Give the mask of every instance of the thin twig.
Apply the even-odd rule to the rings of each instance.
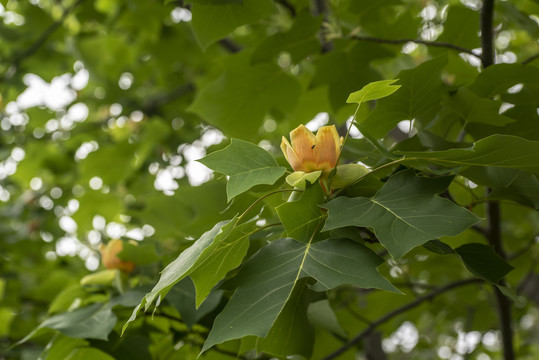
[[[523,65],[525,65],[539,58],[539,54],[534,54],[536,55],[531,56],[520,63]]]
[[[507,255],[507,260],[513,260],[519,257],[529,251],[537,242],[533,237],[526,245],[519,250],[509,255]]]
[[[444,42],[431,41],[419,39],[406,38],[396,39],[387,39],[365,36],[352,35],[350,38],[355,39],[353,40],[372,42],[398,45],[399,44],[405,44],[411,42],[411,43],[422,44],[427,46],[436,47],[441,47],[446,48],[465,53],[480,59],[480,56],[472,51],[471,49],[461,47],[450,43]]]
[[[59,20],[54,22],[41,34],[39,38],[34,41],[27,49],[14,57],[11,61],[11,66],[8,70],[4,75],[4,79],[9,73],[9,77],[13,76],[20,66],[23,61],[34,54],[36,52],[46,43],[49,38],[63,23],[70,13],[81,4],[84,0],[78,0],[70,6],[65,9],[64,10]]]
[[[323,358],[323,360],[329,360],[333,359],[347,351],[350,347],[357,345],[360,341],[366,337],[378,326],[405,312],[406,312],[418,306],[424,302],[432,300],[436,297],[455,288],[476,283],[482,283],[482,280],[475,278],[471,278],[458,281],[451,283],[420,297],[409,303],[388,313],[385,315],[374,321],[364,330],[347,343],[332,353]]]
[[[481,60],[483,68],[487,68],[489,66],[494,64],[495,60],[495,53],[493,39],[494,34],[493,29],[494,0],[484,0],[481,11],[481,47],[482,49]]]
[[[242,49],[242,47],[238,44],[232,40],[228,38],[224,38],[218,41],[220,45],[231,53],[237,53],[241,51]]]
[[[289,2],[286,0],[276,0],[276,2],[288,10],[288,11],[292,17],[296,17],[297,14],[295,9],[293,5]]]

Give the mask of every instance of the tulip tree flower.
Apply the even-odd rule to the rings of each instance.
[[[290,143],[283,135],[282,139],[281,148],[285,157],[295,171],[302,171],[307,173],[321,170],[324,172],[328,172],[335,168],[339,159],[343,138],[339,136],[335,125],[321,127],[317,132],[316,136],[302,124],[290,132]]]
[[[361,176],[365,175],[369,170],[363,166],[358,164],[353,164],[337,165],[340,155],[343,138],[339,136],[335,126],[334,125],[321,127],[315,135],[303,125],[300,125],[290,133],[290,143],[284,136],[282,139],[281,148],[287,160],[295,171],[286,178],[287,183],[294,187],[305,188],[307,182],[312,184],[319,179],[324,190],[327,194],[333,189],[342,188],[352,183]],[[335,172],[332,177],[330,174],[335,167]]]
[[[101,245],[100,250],[102,258],[102,262],[106,269],[118,269],[126,273],[130,273],[134,269],[135,265],[133,262],[125,261],[118,258],[117,254],[121,252],[123,248],[123,242],[119,239],[113,239],[105,245]]]

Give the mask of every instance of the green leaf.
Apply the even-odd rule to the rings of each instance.
[[[442,42],[446,42],[466,48],[473,49],[480,47],[480,38],[477,32],[479,28],[479,21],[480,17],[478,12],[463,6],[450,6],[447,12],[447,19],[443,25],[443,32],[437,40]]]
[[[285,73],[276,65],[272,63],[263,63],[251,66],[249,54],[245,51],[229,57],[225,64],[225,70],[221,76],[214,81],[204,86],[197,94],[196,98],[188,110],[196,114],[209,123],[219,128],[229,136],[247,139],[257,139],[259,129],[262,125],[266,115],[270,110],[275,109],[283,113],[288,113],[293,109],[301,93],[301,88],[297,79]]]
[[[484,280],[492,283],[496,283],[502,279],[505,275],[511,271],[513,267],[507,263],[504,259],[493,250],[493,248],[487,245],[476,243],[469,243],[456,248],[455,251],[461,258],[464,264],[469,271],[476,276]]]
[[[485,69],[478,75],[476,79],[469,87],[469,89],[484,98],[490,98],[496,95],[504,92],[511,87],[519,83],[528,84],[535,86],[539,83],[539,68],[532,66],[527,66],[519,64],[495,64]]]
[[[421,163],[436,164],[449,167],[464,166],[490,166],[524,170],[534,174],[539,175],[539,161],[537,161],[537,154],[539,154],[539,142],[525,139],[516,136],[496,134],[475,142],[472,148],[464,149],[452,149],[443,151],[423,152],[408,152],[396,151],[397,154],[405,155],[407,163]]]
[[[251,143],[237,139],[232,139],[230,145],[223,149],[215,152],[198,161],[215,171],[222,173],[229,176],[227,187],[227,197],[229,201],[236,196],[248,190],[254,186],[262,184],[273,185],[286,171],[286,167],[280,167],[272,156],[266,151],[260,147]]]
[[[311,357],[312,353],[314,338],[314,332],[307,316],[307,312],[309,301],[307,285],[304,279],[299,281],[288,301],[284,307],[267,335],[263,338],[258,338],[256,344],[256,348],[258,352],[263,352],[277,357],[284,358],[292,354],[296,355],[300,355],[307,359]]]
[[[218,40],[223,38],[239,26],[254,23],[272,13],[274,9],[274,3],[270,0],[244,0],[240,1],[234,0],[208,0],[202,1],[198,0],[193,2],[191,9],[193,15],[192,22],[193,31],[198,42],[203,49],[206,49],[209,45]]]
[[[308,310],[308,316],[309,320],[313,325],[321,328],[325,330],[338,335],[344,338],[348,336],[345,330],[341,327],[328,299],[324,299],[310,304]]]
[[[296,171],[286,177],[286,181],[290,186],[296,187],[305,188],[307,183],[314,184],[320,177],[323,171],[319,170],[312,172],[306,173],[302,171]]]
[[[449,185],[451,178],[441,178],[431,179],[416,177],[411,169],[394,174],[379,191],[371,198],[358,197],[354,198],[339,197],[329,202],[324,207],[330,211],[323,231],[349,226],[371,227],[382,244],[394,258],[400,258],[412,249],[427,242],[442,236],[453,236],[460,233],[480,220],[476,215],[446,199],[434,196],[442,191]]]
[[[218,315],[202,350],[205,351],[216,344],[250,335],[265,337],[291,297],[294,289],[302,278],[311,277],[318,281],[313,288],[318,291],[331,289],[341,285],[348,284],[366,288],[375,288],[391,291],[398,291],[377,272],[376,267],[382,263],[382,259],[364,246],[345,239],[331,239],[313,243],[302,243],[290,238],[284,238],[273,242],[263,248],[247,261],[237,278],[238,288],[223,311]]]
[[[392,94],[399,89],[402,85],[391,85],[400,79],[396,79],[394,80],[385,80],[373,82],[366,85],[360,90],[350,94],[346,102],[349,103],[356,103],[360,105],[364,102],[378,99],[386,97]]]
[[[142,243],[132,244],[128,242],[124,242],[121,252],[117,255],[119,259],[133,262],[137,265],[146,265],[159,260],[156,250],[154,245],[150,243]]]
[[[453,101],[450,106],[463,120],[465,124],[472,123],[476,123],[487,124],[501,127],[517,121],[499,113],[499,109],[503,102],[479,97],[469,90],[465,88],[460,88],[456,95],[454,96]]]
[[[419,120],[424,117],[430,119],[430,112],[434,111],[438,111],[440,102],[442,98],[443,88],[440,76],[441,71],[447,62],[447,56],[441,56],[426,62],[425,62],[413,69],[401,71],[398,76],[401,87],[399,91],[393,96],[378,101],[375,109],[368,118],[361,122],[361,126],[365,128],[373,137],[380,138],[384,136],[395,126],[402,120],[411,120],[415,119]]]
[[[263,39],[261,43],[254,50],[252,57],[252,62],[265,62],[283,52],[289,53],[294,64],[296,64],[309,55],[317,52],[320,47],[320,42],[317,36],[322,21],[322,17],[313,17],[309,11],[302,11],[296,18],[290,30],[285,33],[278,33]]]
[[[437,239],[434,240],[431,240],[422,245],[424,246],[423,247],[435,253],[443,255],[452,254],[456,253],[455,252],[449,245]]]
[[[319,206],[323,203],[324,196],[321,186],[314,184],[312,186],[308,186],[300,199],[295,201],[285,203],[276,207],[277,213],[283,225],[287,231],[287,235],[301,242],[308,242],[318,228],[321,221],[325,216]]]
[[[107,340],[109,334],[113,329],[117,319],[109,306],[98,303],[91,304],[93,305],[52,316],[44,321],[34,330],[16,344],[20,344],[30,339],[39,329],[46,328],[57,330],[70,337],[79,338]]]
[[[336,41],[334,50],[321,55],[315,62],[316,68],[316,73],[311,85],[313,88],[326,85],[328,88],[328,94],[330,105],[335,113],[345,105],[345,100],[351,92],[374,81],[380,80],[382,78],[378,71],[371,67],[371,62],[380,59],[390,57],[393,53],[379,44],[359,42],[351,47],[346,42],[347,47],[341,41]]]
[[[69,355],[68,359],[71,360],[115,360],[115,358],[100,350],[96,348],[88,347],[84,347],[78,349],[71,353]]]
[[[208,255],[219,246],[220,241],[226,239],[237,224],[237,217],[229,221],[218,222],[212,229],[204,233],[199,239],[195,241],[193,245],[185,250],[172,262],[162,271],[161,276],[158,282],[154,287],[151,292],[146,295],[143,301],[146,305],[145,308],[147,311],[149,307],[158,296],[164,297],[170,288],[190,274],[195,269],[208,259]]]
[[[215,242],[203,252],[197,262],[190,275],[195,285],[196,291],[196,307],[200,306],[209,294],[215,285],[224,278],[229,271],[239,266],[242,262],[246,254],[249,247],[249,236],[256,230],[256,223],[254,221],[239,225],[236,224],[232,230],[226,235],[216,237]],[[231,223],[222,228],[225,234],[235,221],[231,221]]]
[[[222,297],[223,292],[219,290],[210,294],[201,305],[197,309],[196,298],[196,292],[195,287],[191,279],[185,277],[184,279],[172,287],[167,295],[167,300],[173,307],[177,309],[181,316],[184,323],[190,328],[206,315],[217,307]]]

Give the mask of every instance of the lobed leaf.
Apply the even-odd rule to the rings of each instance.
[[[264,337],[268,334],[287,303],[291,300],[292,294],[301,279],[309,277],[318,280],[313,289],[320,291],[346,284],[367,288],[375,288],[398,292],[376,269],[383,261],[369,249],[364,246],[345,239],[330,239],[314,243],[302,243],[290,238],[283,238],[273,242],[263,248],[247,261],[237,278],[238,288],[227,305],[217,317],[202,350],[205,351],[211,347],[224,341],[241,338],[250,335]]]
[[[262,184],[273,184],[286,172],[286,168],[278,166],[276,160],[266,151],[260,147],[251,143],[237,139],[232,139],[230,145],[223,149],[212,153],[199,161],[213,170],[229,176],[227,187],[227,197],[229,201],[236,196],[248,190],[254,186]]]
[[[449,184],[452,179],[447,177],[443,178],[429,179],[416,177],[411,169],[394,174],[372,198],[359,197],[353,198],[339,197],[329,202],[324,206],[330,212],[323,231],[349,226],[369,227],[373,229],[378,239],[394,258],[400,258],[414,248],[442,236],[455,236],[481,220],[466,209],[461,207],[446,199],[436,197],[435,194],[442,192]]]

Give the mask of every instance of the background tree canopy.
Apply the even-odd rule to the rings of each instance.
[[[539,359],[539,248],[539,45],[539,0],[184,0],[0,0],[0,359],[197,359],[327,359]],[[334,123],[345,140],[339,161],[349,165],[325,172],[293,173],[279,147],[282,138],[302,123],[312,130]],[[313,154],[324,145],[312,142]]]

